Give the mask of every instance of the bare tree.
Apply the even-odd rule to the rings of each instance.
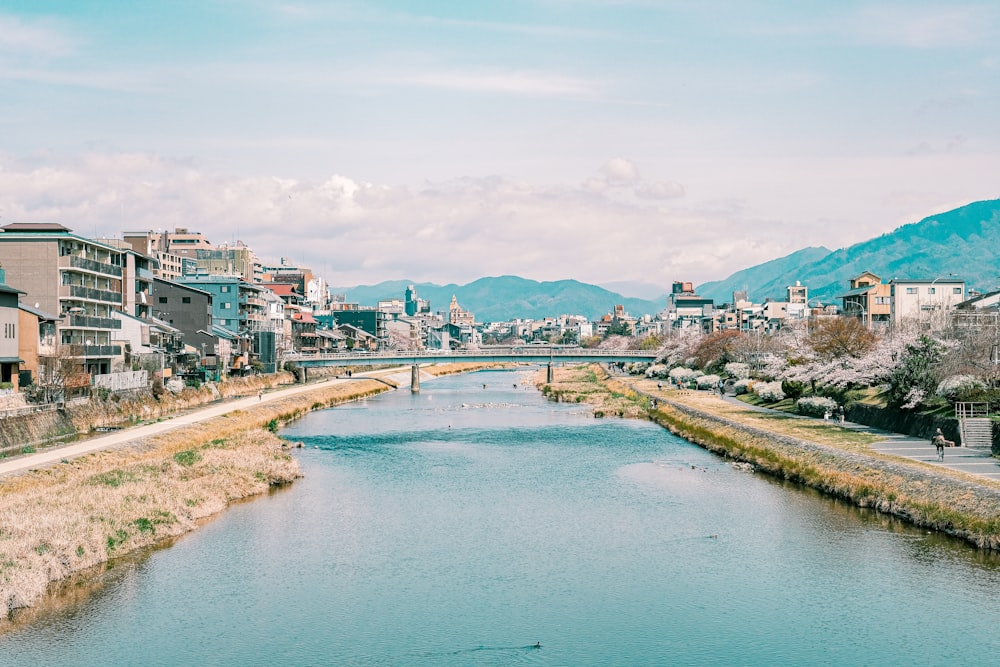
[[[857,358],[861,356],[873,347],[877,339],[874,333],[868,329],[857,319],[849,317],[836,317],[819,320],[807,334],[807,343],[819,357],[827,359],[848,356]]]

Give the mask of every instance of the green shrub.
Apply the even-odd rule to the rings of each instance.
[[[178,452],[173,455],[173,460],[181,466],[190,467],[202,459],[201,454],[195,450],[191,449]]]

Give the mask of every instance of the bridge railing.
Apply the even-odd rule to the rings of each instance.
[[[314,361],[327,359],[334,360],[343,360],[356,359],[368,361],[383,359],[391,360],[410,359],[432,360],[437,358],[450,359],[468,357],[522,357],[536,359],[550,357],[554,359],[562,357],[582,357],[600,359],[640,358],[646,360],[653,360],[657,355],[656,351],[642,350],[600,350],[581,348],[568,348],[524,346],[525,347],[495,347],[472,350],[370,351],[360,351],[329,353],[301,353],[286,355],[285,359],[289,361],[309,360]]]

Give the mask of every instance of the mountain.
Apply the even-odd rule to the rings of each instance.
[[[871,271],[887,282],[892,279],[931,279],[953,275],[966,281],[967,287],[984,291],[996,290],[1000,276],[1000,200],[987,200],[973,203],[902,226],[890,233],[835,251],[819,248],[807,248],[778,259],[737,272],[725,279],[700,285],[696,291],[702,296],[713,298],[717,304],[731,302],[733,290],[748,290],[750,300],[758,303],[769,297],[775,300],[785,300],[787,287],[798,281],[809,288],[810,298],[831,302],[849,289],[849,280],[866,271]]]
[[[598,286],[571,280],[540,282],[513,276],[482,278],[465,285],[450,284],[442,286],[431,283],[416,283],[404,280],[387,281],[372,285],[331,288],[332,292],[345,294],[348,301],[374,307],[379,300],[404,298],[407,286],[413,283],[418,297],[430,301],[432,312],[447,311],[453,294],[463,309],[473,312],[477,322],[503,321],[518,318],[539,318],[564,314],[582,315],[594,320],[611,311],[615,305],[624,305],[625,311],[634,316],[662,311],[666,305],[664,299],[650,300],[626,297]]]

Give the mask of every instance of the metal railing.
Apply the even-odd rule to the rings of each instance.
[[[122,295],[117,292],[86,287],[78,285],[62,285],[60,288],[60,297],[67,297],[94,300],[109,303],[120,306],[122,302]]]
[[[983,402],[959,402],[955,404],[955,414],[957,419],[982,418],[990,417],[989,403]]]
[[[75,344],[63,345],[68,348],[69,355],[73,357],[101,357],[120,356],[122,353],[122,346],[118,345],[97,345]]]
[[[70,315],[67,327],[75,327],[99,329],[122,329],[122,324],[121,320],[111,318],[82,315]]]
[[[120,278],[122,275],[122,268],[119,266],[93,260],[73,255],[60,257],[59,267],[70,267],[101,274],[114,276]]]

